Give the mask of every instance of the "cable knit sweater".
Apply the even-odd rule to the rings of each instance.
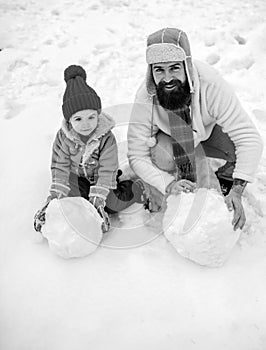
[[[229,85],[218,73],[215,69],[202,62],[194,61],[193,69],[194,71],[194,85],[195,91],[192,108],[194,137],[194,142],[195,148],[200,142],[208,139],[215,124],[221,125],[223,132],[227,133],[235,145],[236,153],[236,166],[233,174],[233,178],[238,178],[252,182],[261,156],[263,146],[261,138],[255,126],[248,115],[243,109],[239,101]],[[135,173],[146,182],[154,186],[164,193],[167,186],[174,179],[173,175],[159,169],[151,162],[150,155],[150,149],[146,141],[151,137],[152,105],[153,96],[148,94],[145,81],[137,92],[134,107],[133,106],[128,133],[128,156],[130,165]],[[168,119],[167,113],[161,109],[159,116],[155,108],[153,115],[153,136],[160,130],[169,135],[171,134]]]

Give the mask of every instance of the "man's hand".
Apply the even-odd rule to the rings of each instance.
[[[172,194],[176,195],[181,193],[182,192],[193,192],[196,188],[196,184],[190,181],[185,179],[180,179],[182,180],[175,180],[170,183],[167,187],[166,190],[166,194]]]
[[[242,198],[241,200],[243,190],[244,190],[243,186],[239,185],[233,185],[233,186],[229,193],[225,198],[225,202],[229,211],[235,210],[234,211],[234,216],[232,222],[233,227],[234,225],[234,230],[235,232],[238,228],[242,229],[245,225],[246,219],[243,206],[242,205]]]

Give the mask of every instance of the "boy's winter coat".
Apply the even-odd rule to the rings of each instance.
[[[118,166],[118,154],[116,141],[115,137],[111,131],[115,124],[112,118],[105,113],[101,113],[98,118],[98,126],[85,144],[80,137],[64,119],[61,129],[57,133],[53,146],[51,167],[52,175],[52,184],[50,190],[51,194],[55,194],[61,196],[67,196],[70,190],[69,181],[69,176],[71,172],[79,176],[87,178],[92,185],[96,185],[96,188],[103,188],[107,190],[116,188],[116,177]]]

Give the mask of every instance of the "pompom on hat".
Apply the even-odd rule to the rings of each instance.
[[[100,98],[97,94],[94,89],[87,85],[86,80],[86,73],[84,69],[80,66],[76,65],[71,65],[65,69],[64,74],[64,79],[67,85],[63,98],[63,102],[62,109],[64,117],[68,122],[73,114],[79,111],[87,109],[91,109],[101,111],[101,102]]]
[[[191,53],[189,41],[185,32],[179,29],[175,28],[164,28],[149,35],[147,39],[146,60],[148,67],[146,78],[146,83],[147,89],[149,94],[153,95],[156,93],[156,89],[152,73],[152,64],[157,63],[169,62],[174,61],[183,61],[184,63],[186,74],[190,88],[190,92],[193,93],[194,92],[193,83],[193,71]]]

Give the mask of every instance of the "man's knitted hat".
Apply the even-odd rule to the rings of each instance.
[[[147,64],[148,62],[148,67],[146,79],[146,83],[148,92],[152,95],[154,95],[156,91],[155,84],[153,78],[151,66],[154,63],[158,63],[176,61],[184,61],[185,69],[191,93],[194,92],[193,85],[193,71],[191,55],[190,46],[186,33],[179,29],[175,28],[164,28],[149,35],[147,40],[146,59]]]
[[[80,66],[75,65],[71,65],[65,69],[64,74],[64,79],[67,85],[63,98],[63,102],[62,109],[64,117],[68,122],[73,114],[79,111],[87,109],[91,109],[99,111],[101,110],[101,101],[95,90],[86,84],[86,73],[84,69]]]

